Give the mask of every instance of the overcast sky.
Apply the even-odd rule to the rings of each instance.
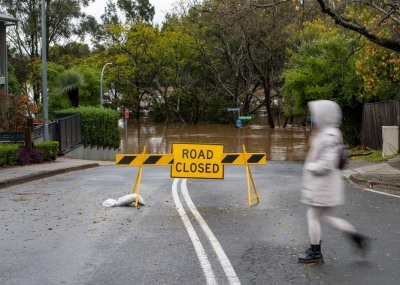
[[[154,23],[158,23],[161,24],[164,19],[165,15],[166,12],[170,11],[175,0],[149,0],[149,1],[155,8],[155,10]],[[94,4],[93,2],[88,8],[85,8],[85,13],[93,16],[98,20],[100,20],[100,16],[104,13],[104,9],[106,5],[107,0],[96,0]]]

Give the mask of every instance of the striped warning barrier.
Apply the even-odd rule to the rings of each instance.
[[[222,156],[221,163],[225,165],[245,165],[246,163],[246,158],[247,160],[247,164],[266,164],[266,154],[264,153],[245,153],[247,154],[241,153],[223,153]]]
[[[151,166],[169,166],[174,164],[174,154],[144,154],[146,155],[138,154],[116,154],[116,166],[138,166],[142,165]],[[221,156],[221,163],[224,165],[246,165],[245,156],[247,159],[247,164],[266,164],[266,153],[223,153]]]
[[[145,155],[139,154],[117,154],[116,157],[116,165],[119,166],[139,166],[143,165],[150,166],[166,166],[173,165],[174,158],[173,154],[143,154]]]
[[[142,170],[143,166],[171,166],[171,178],[192,178],[223,179],[224,175],[224,165],[246,165],[246,170],[248,193],[248,201],[250,206],[253,200],[260,201],[250,169],[249,165],[260,164],[266,164],[266,153],[247,153],[243,144],[243,153],[223,153],[223,145],[216,144],[173,143],[172,148],[172,154],[146,154],[146,146],[141,154],[116,154],[116,166],[139,166],[139,169],[132,192],[139,195]],[[255,196],[251,196],[251,189],[250,182],[252,184]],[[138,201],[136,198],[136,205],[138,205]]]

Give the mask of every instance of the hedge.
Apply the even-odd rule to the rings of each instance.
[[[20,162],[22,151],[21,153],[21,149],[25,149],[23,144],[12,144],[6,143],[4,144],[0,144],[0,166],[12,166],[18,164],[30,164],[26,161],[23,163]],[[58,148],[59,144],[57,141],[52,141],[48,142],[44,142],[38,143],[34,145],[34,149],[39,150],[42,156],[42,159],[34,159],[30,161],[40,163],[43,159],[43,161],[47,161],[56,160],[58,152]],[[36,155],[40,155],[37,153],[36,151]],[[35,151],[32,152],[35,154]]]
[[[10,166],[14,165],[18,163],[18,150],[21,145],[22,144],[0,144],[0,166]]]
[[[105,147],[120,148],[120,131],[118,126],[118,122],[120,118],[120,114],[116,111],[108,108],[88,107],[83,107],[71,108],[56,112],[62,114],[74,114],[78,113],[81,114],[82,142],[85,146],[90,145],[94,145],[100,147]]]
[[[59,146],[59,142],[57,141],[51,141],[49,142],[40,142],[35,144],[34,147],[40,149],[43,155],[43,161],[47,161],[56,160],[58,153]]]

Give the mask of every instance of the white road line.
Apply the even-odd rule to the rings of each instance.
[[[230,261],[226,255],[222,247],[217,239],[211,230],[198,211],[191,199],[188,191],[186,183],[187,179],[183,179],[181,185],[181,190],[185,200],[188,206],[192,212],[194,216],[200,225],[207,237],[211,243],[218,257],[220,263],[228,279],[229,283],[233,285],[237,285],[241,284]]]
[[[174,179],[172,187],[172,192],[176,207],[181,218],[185,226],[194,246],[197,255],[204,273],[208,284],[213,284],[214,285],[218,284],[217,280],[214,273],[213,269],[205,251],[196,233],[194,228],[191,223],[180,201],[177,191],[177,187],[179,179]]]
[[[364,191],[374,192],[375,193],[389,196],[393,197],[400,198],[400,196],[392,194],[390,194],[378,191],[372,190],[367,188],[363,188]]]

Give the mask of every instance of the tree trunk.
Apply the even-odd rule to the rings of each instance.
[[[274,120],[272,116],[271,107],[271,100],[269,84],[267,84],[266,80],[263,76],[262,82],[264,91],[265,100],[265,104],[268,116],[268,123],[271,128],[275,128],[275,125]]]
[[[79,89],[77,88],[75,89],[74,89],[68,92],[67,93],[71,102],[72,106],[72,107],[76,108],[79,107]]]

